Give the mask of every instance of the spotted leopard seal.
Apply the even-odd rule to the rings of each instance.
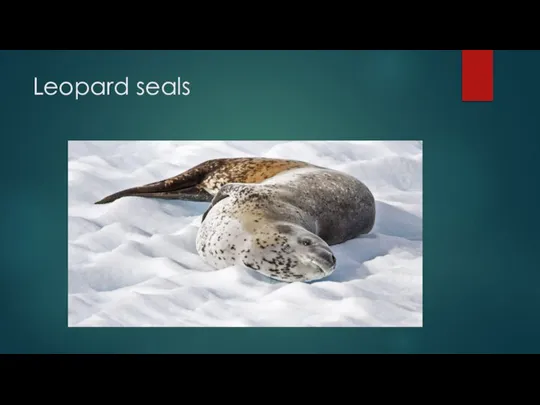
[[[335,272],[337,262],[331,247],[370,232],[375,224],[375,199],[368,187],[358,179],[346,173],[300,161],[268,158],[225,158],[206,161],[176,176],[153,183],[120,191],[101,200],[95,204],[109,203],[119,198],[133,196],[211,202],[203,216],[196,240],[196,249],[205,262],[217,269],[240,264],[276,280],[287,282],[319,280]]]

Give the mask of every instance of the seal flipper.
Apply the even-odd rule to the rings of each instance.
[[[94,203],[97,204],[106,204],[114,201],[120,198],[129,196],[149,198],[168,199],[172,199],[199,202],[210,202],[213,196],[205,190],[198,186],[189,187],[184,189],[158,192],[141,191],[139,190],[147,186],[143,186],[141,187],[136,187],[118,192],[104,198]]]
[[[221,188],[212,199],[210,204],[206,211],[202,214],[201,223],[203,222],[210,211],[217,203],[224,199],[230,197],[234,193],[240,189],[243,188],[249,187],[249,184],[235,183],[228,183]]]
[[[224,199],[229,197],[238,187],[245,186],[245,184],[234,183],[230,183],[223,186],[216,194],[212,199],[210,204],[206,211],[202,214],[201,223],[204,222],[207,215],[214,206],[220,201]]]
[[[214,196],[204,188],[202,183],[208,174],[214,171],[224,163],[224,159],[216,159],[204,162],[176,176],[152,183],[141,186],[129,188],[110,195],[94,203],[97,204],[106,204],[114,201],[120,198],[129,196],[166,199],[175,199],[189,201],[210,202]]]
[[[221,189],[214,197],[211,202],[207,209],[203,214],[201,220],[201,224],[205,219],[207,215],[210,211],[217,203],[218,202],[230,196],[226,193],[223,193]]]

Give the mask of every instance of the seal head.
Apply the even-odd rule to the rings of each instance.
[[[210,206],[203,216],[201,226],[196,239],[197,250],[202,257],[214,267],[221,268],[233,265],[243,265],[273,279],[286,282],[318,280],[331,274],[336,269],[336,259],[328,243],[316,234],[317,222],[308,216],[304,218],[300,212],[279,199],[280,192],[265,186],[232,183],[224,186],[214,198]]]
[[[296,224],[284,222],[269,223],[257,229],[252,236],[249,251],[242,259],[244,265],[274,279],[285,282],[304,281],[312,281],[324,278],[333,273],[336,268],[336,259],[329,245],[317,235]]]

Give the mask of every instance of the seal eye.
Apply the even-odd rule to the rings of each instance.
[[[301,244],[305,246],[307,246],[311,245],[311,241],[309,239],[305,239],[301,241]]]

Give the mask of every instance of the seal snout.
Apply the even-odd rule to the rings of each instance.
[[[317,267],[320,271],[326,275],[330,274],[334,271],[336,266],[337,260],[333,253],[327,249],[318,248],[313,252],[316,254],[311,257],[311,263]]]
[[[319,251],[318,257],[321,263],[321,267],[326,268],[332,269],[336,264],[336,259],[334,255],[330,252],[324,250],[320,252]]]

